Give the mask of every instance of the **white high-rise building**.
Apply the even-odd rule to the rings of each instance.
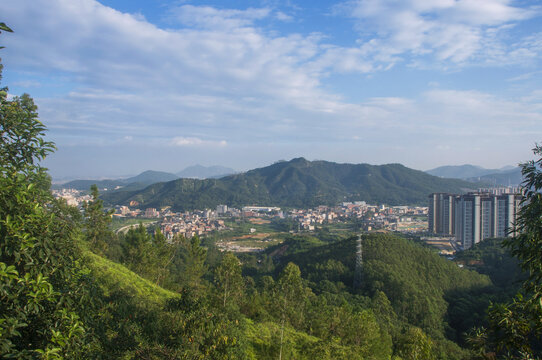
[[[429,231],[436,234],[447,235],[454,235],[463,248],[467,249],[485,239],[490,238],[513,236],[513,229],[519,207],[521,196],[517,194],[472,193],[464,195],[456,195],[436,193],[430,196],[429,209]]]
[[[456,199],[456,218],[455,233],[456,239],[465,250],[487,238],[505,237],[514,235],[513,230],[521,197],[516,194],[504,194],[500,195],[483,193],[475,193],[461,196]]]

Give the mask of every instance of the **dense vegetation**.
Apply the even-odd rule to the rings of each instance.
[[[396,164],[382,165],[378,166],[365,164],[340,164],[324,161],[308,161],[302,158],[279,162],[270,166],[218,179],[197,180],[193,179],[181,179],[165,183],[154,184],[142,190],[130,191],[118,191],[106,194],[103,199],[113,204],[126,204],[132,200],[136,200],[145,207],[157,207],[169,206],[177,210],[187,210],[213,208],[219,204],[240,207],[248,204],[255,205],[293,207],[307,208],[322,205],[335,205],[343,201],[353,201],[357,200],[380,204],[385,203],[391,205],[426,204],[428,194],[432,192],[451,192],[460,193],[473,188],[473,184],[459,180],[443,179]]]

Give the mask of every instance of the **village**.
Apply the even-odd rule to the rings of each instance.
[[[140,209],[138,201],[133,201],[126,205],[114,205],[113,219],[153,219],[155,223],[159,224],[162,233],[170,240],[179,235],[186,237],[201,236],[214,231],[231,230],[227,225],[228,220],[241,219],[289,219],[293,221],[294,225],[292,232],[310,232],[325,224],[329,224],[353,221],[359,221],[361,230],[366,231],[386,230],[408,233],[422,233],[427,231],[427,221],[428,207],[412,206],[400,206],[370,205],[363,201],[349,202],[344,202],[336,206],[320,206],[310,209],[282,209],[278,207],[252,206],[246,206],[239,209],[219,204],[214,210],[209,209],[179,212],[175,212],[169,207]],[[69,205],[81,207],[84,201],[90,201],[90,196],[81,191],[64,189],[54,191],[53,195],[58,198],[64,198]],[[255,228],[248,231],[255,232]]]

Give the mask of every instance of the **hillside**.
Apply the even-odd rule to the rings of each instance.
[[[91,185],[96,184],[98,188],[103,191],[105,189],[112,190],[118,187],[121,187],[126,190],[139,190],[154,183],[171,181],[180,178],[174,174],[166,172],[149,170],[143,172],[140,174],[133,177],[122,179],[89,180],[75,180],[61,184],[57,184],[53,186],[54,189],[69,188],[77,190],[89,190]]]
[[[136,176],[121,180],[126,183],[140,183],[151,184],[155,183],[175,180],[179,178],[177,175],[171,173],[160,171],[147,170],[143,172]]]
[[[426,173],[443,178],[447,178],[460,179],[472,182],[479,182],[496,186],[518,186],[523,180],[520,167],[508,166],[499,169],[486,169],[482,167],[466,164],[467,165],[449,166],[443,166],[426,171]]]
[[[512,170],[495,173],[487,174],[482,176],[465,179],[471,181],[477,181],[493,185],[510,186],[516,186],[520,185],[523,181],[523,176],[520,168],[516,168]]]
[[[222,178],[201,180],[191,179],[181,179],[165,183],[154,184],[142,190],[134,191],[117,191],[103,195],[104,200],[112,204],[126,204],[135,199],[144,207],[154,207],[171,206],[177,210],[212,208],[219,204],[225,204],[236,207],[247,205],[263,205],[289,207],[311,207],[324,204],[333,205],[343,201],[366,201],[370,203],[394,205],[415,204],[426,205],[428,194],[435,192],[450,192],[459,193],[476,188],[474,184],[459,180],[438,178],[417,170],[410,169],[400,164],[377,165],[361,164],[341,164],[324,161],[307,161],[301,157],[287,162],[280,162],[269,166]]]
[[[461,269],[456,264],[441,257],[433,251],[404,238],[386,234],[371,234],[363,237],[363,252],[362,293],[371,296],[381,291],[390,299],[392,307],[401,320],[420,327],[435,337],[441,337],[445,330],[444,324],[448,308],[447,295],[454,293],[465,293],[482,290],[492,286],[490,279],[473,271]],[[309,239],[304,243],[288,241],[276,248],[287,246],[287,251],[280,260],[281,263],[293,262],[300,266],[302,272],[308,279],[316,291],[329,291],[329,285],[322,284],[323,279],[335,284],[339,282],[350,288],[354,281],[356,238],[352,238],[319,246],[314,240]],[[276,250],[272,248],[269,252]]]
[[[467,178],[483,176],[483,175],[500,172],[498,169],[486,169],[482,167],[468,164],[463,165],[451,165],[438,167],[434,169],[428,170],[425,172],[429,174],[440,177],[447,178],[463,179]]]
[[[179,172],[176,175],[181,178],[192,178],[196,179],[217,178],[223,177],[229,175],[236,173],[237,172],[233,169],[221,166],[212,166],[206,167],[198,164],[196,165],[190,166]]]

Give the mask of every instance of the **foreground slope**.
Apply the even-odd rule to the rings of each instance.
[[[95,276],[97,283],[106,297],[118,291],[128,297],[136,297],[147,303],[161,307],[165,305],[168,300],[181,298],[179,294],[167,290],[141,277],[124,266],[119,264],[86,250],[84,254],[87,264]]]
[[[289,207],[311,207],[324,204],[333,205],[343,201],[366,201],[370,203],[385,203],[390,205],[409,204],[425,205],[428,194],[434,192],[450,192],[459,193],[475,188],[474,184],[463,181],[450,179],[441,179],[399,164],[378,165],[360,164],[341,164],[324,161],[307,161],[301,157],[287,162],[281,162],[262,168],[218,179],[197,180],[193,179],[181,179],[165,183],[154,184],[142,190],[134,191],[118,191],[104,195],[104,200],[114,204],[126,204],[133,200],[137,201],[144,207],[157,207],[170,206],[177,210],[186,210],[212,208],[219,204],[225,204],[236,207],[247,205],[263,205]]]

